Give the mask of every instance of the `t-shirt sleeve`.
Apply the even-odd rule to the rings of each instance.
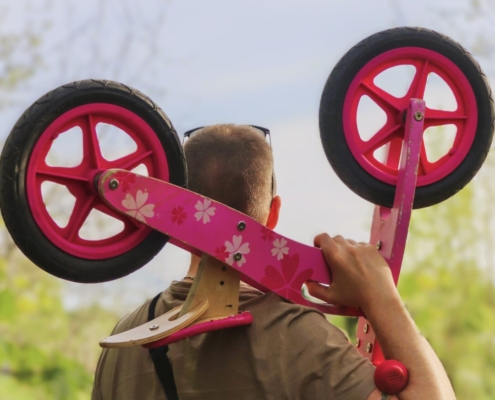
[[[367,359],[361,356],[340,329],[329,323],[322,314],[311,310],[306,310],[295,315],[288,325],[283,338],[284,342],[283,350],[284,366],[284,383],[291,398],[298,399],[367,399],[375,387],[373,376],[375,368]]]

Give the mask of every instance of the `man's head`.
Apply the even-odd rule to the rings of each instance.
[[[261,132],[252,127],[228,124],[208,126],[194,133],[186,143],[184,148],[188,169],[188,183],[189,189],[227,205],[250,216],[272,228],[277,224],[280,201],[278,196],[273,198],[272,188],[273,182],[273,158],[270,146],[266,141]]]

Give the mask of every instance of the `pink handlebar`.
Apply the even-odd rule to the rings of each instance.
[[[394,360],[386,360],[377,366],[374,376],[376,387],[383,393],[391,395],[396,394],[403,390],[407,384],[408,380],[408,372],[406,367],[401,362]]]

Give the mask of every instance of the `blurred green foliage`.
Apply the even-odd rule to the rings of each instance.
[[[61,294],[62,282],[35,267],[13,249],[8,260],[0,260],[0,398],[9,400],[88,399],[90,396],[94,372],[99,352],[98,341],[108,335],[117,320],[117,316],[95,305],[71,312],[64,309]]]
[[[408,309],[422,333],[429,341],[441,360],[453,384],[458,399],[485,400],[495,399],[495,291],[492,261],[494,256],[489,250],[493,245],[490,229],[492,216],[483,214],[479,196],[475,192],[476,184],[470,184],[452,198],[440,204],[413,212],[399,285],[399,291]],[[348,333],[350,340],[354,340],[357,318],[329,317],[331,321]]]
[[[399,290],[410,312],[424,335],[430,342],[442,361],[451,380],[459,399],[495,399],[495,290],[493,276],[492,255],[482,250],[493,246],[491,234],[485,229],[489,220],[480,220],[479,209],[479,199],[475,194],[474,185],[470,185],[454,197],[439,205],[414,212],[410,232],[410,238],[406,252],[404,264],[404,272],[399,285]],[[482,263],[488,257],[489,263]]]

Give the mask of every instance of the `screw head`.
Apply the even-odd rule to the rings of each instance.
[[[418,111],[414,114],[414,119],[417,121],[421,121],[423,118],[423,113],[422,113]]]
[[[371,353],[372,348],[372,344],[370,343],[369,342],[366,346],[366,352]]]
[[[109,188],[112,190],[114,190],[118,188],[119,186],[119,181],[116,179],[111,179],[109,183]]]
[[[380,250],[382,246],[382,242],[380,241],[379,240],[376,244],[376,249],[379,250]]]
[[[154,324],[150,326],[149,325],[149,330],[155,330],[159,328],[159,325],[158,324]]]
[[[246,227],[246,223],[244,221],[240,221],[237,225],[237,229],[240,231],[243,231]]]
[[[355,345],[356,348],[359,348],[360,344],[360,339],[358,338],[356,338]]]
[[[365,324],[363,328],[364,333],[367,333],[369,329],[369,325],[367,324]]]
[[[241,260],[242,258],[242,254],[240,252],[236,252],[233,256],[234,260],[237,261]]]

